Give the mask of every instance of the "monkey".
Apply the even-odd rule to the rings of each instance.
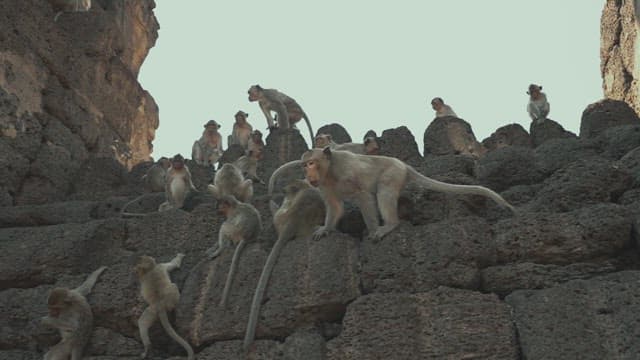
[[[431,101],[432,108],[436,111],[436,118],[448,116],[458,117],[457,116],[456,114],[450,106],[444,103],[443,99],[439,97],[434,97]]]
[[[184,158],[180,154],[176,154],[171,160],[171,167],[168,169],[165,181],[165,189],[166,201],[160,205],[158,211],[163,211],[182,208],[187,195],[191,191],[197,191],[191,179],[191,174],[188,167],[186,166]]]
[[[241,170],[242,174],[257,183],[264,184],[264,182],[261,178],[257,176],[257,167],[258,161],[262,159],[262,152],[254,152],[253,150],[249,150],[247,154],[242,156],[232,163],[234,165]]]
[[[229,146],[235,144],[241,145],[244,149],[248,148],[252,133],[253,129],[246,119],[250,115],[242,111],[238,111],[235,115],[235,122],[233,126],[232,134],[229,136],[229,140],[228,142]]]
[[[80,360],[84,349],[90,338],[93,327],[93,315],[90,307],[86,299],[86,297],[91,291],[101,273],[108,267],[102,266],[87,277],[87,279],[78,287],[72,290],[65,288],[58,287],[51,290],[48,297],[48,311],[49,315],[42,318],[42,323],[51,327],[57,328],[61,337],[61,341],[44,354],[44,360]]]
[[[222,251],[232,244],[236,246],[219,305],[222,307],[226,306],[229,291],[235,275],[240,255],[247,243],[257,241],[258,236],[262,230],[262,224],[260,215],[256,208],[249,204],[243,203],[239,201],[232,195],[224,195],[218,202],[218,212],[226,218],[219,231],[218,241],[217,245],[210,248],[206,251],[206,255],[212,260],[219,256]]]
[[[171,161],[165,157],[161,157],[155,164],[148,169],[146,173],[142,178],[143,182],[151,192],[159,192],[164,191],[166,174],[167,174],[167,170],[171,167]]]
[[[222,147],[222,138],[218,130],[221,126],[214,120],[209,120],[204,126],[205,129],[202,134],[201,138],[195,141],[192,147],[192,159],[199,165],[210,166],[216,163],[222,155],[223,152]]]
[[[259,105],[265,116],[270,130],[275,128],[274,120],[270,111],[276,112],[278,117],[278,127],[285,129],[291,128],[299,121],[304,118],[309,129],[310,137],[312,144],[314,138],[312,128],[308,117],[304,111],[294,99],[275,89],[265,89],[258,85],[252,85],[248,91],[249,96],[248,98],[250,102],[258,101]]]
[[[65,12],[86,12],[90,10],[91,6],[91,0],[49,0],[55,10],[59,10],[54,17],[54,22],[56,22],[60,15],[61,15]]]
[[[247,351],[254,339],[260,308],[269,279],[282,249],[287,242],[295,238],[302,238],[312,235],[314,230],[323,223],[325,216],[325,205],[320,191],[303,180],[294,180],[285,187],[285,197],[280,208],[271,200],[270,207],[273,214],[273,221],[278,237],[264,265],[253,299],[243,345]]]
[[[262,133],[258,130],[257,129],[252,132],[250,136],[250,140],[248,146],[247,151],[252,151],[257,154],[259,154],[261,158],[262,156],[265,145],[263,140],[262,139]]]
[[[181,266],[182,260],[186,255],[179,253],[174,259],[167,263],[157,263],[153,257],[147,256],[141,256],[133,269],[136,274],[140,283],[140,289],[142,297],[148,305],[138,320],[138,325],[141,339],[144,346],[144,351],[141,355],[142,358],[146,358],[151,345],[148,330],[158,317],[162,326],[170,337],[181,345],[187,352],[189,360],[194,360],[194,352],[191,346],[183,338],[179,336],[171,325],[167,316],[167,313],[175,308],[179,301],[180,295],[178,287],[170,279],[169,272]]]
[[[333,141],[331,134],[318,134],[315,138],[314,148],[323,148],[327,146],[334,150],[343,150],[358,154],[363,154],[372,155],[377,154],[379,150],[379,146],[376,138],[371,136],[365,137],[364,139],[364,143],[346,143],[338,144]]]
[[[322,149],[312,149],[303,153],[301,160],[294,160],[279,167],[271,176],[267,192],[272,193],[275,180],[281,171],[294,166],[303,165],[305,177],[310,184],[319,188],[322,192],[327,210],[324,225],[314,233],[314,238],[320,238],[335,230],[338,220],[343,214],[343,200],[352,199],[360,209],[372,241],[377,242],[399,225],[397,206],[401,189],[410,181],[424,188],[436,191],[458,194],[471,194],[480,195],[490,198],[500,205],[515,212],[514,208],[498,194],[484,186],[448,184],[426,177],[410,166],[398,159],[384,156],[355,154],[346,151],[332,150],[329,146]],[[384,226],[379,226],[378,209],[384,222]]]
[[[241,170],[236,166],[230,163],[225,163],[216,173],[214,179],[214,184],[207,187],[208,191],[217,199],[221,199],[226,195],[232,195],[242,202],[246,202],[250,200],[253,195],[253,191],[252,180],[244,178]]]
[[[550,110],[550,106],[547,100],[546,93],[541,92],[542,86],[531,84],[530,83],[527,93],[530,97],[527,107],[527,111],[532,120],[536,124],[542,124],[546,119],[548,115]]]

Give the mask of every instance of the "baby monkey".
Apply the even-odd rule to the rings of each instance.
[[[180,267],[184,254],[178,254],[171,262],[158,264],[153,257],[147,256],[141,256],[134,268],[141,285],[141,294],[143,298],[149,305],[144,311],[138,320],[138,325],[142,342],[144,346],[144,351],[140,357],[146,358],[151,345],[148,330],[158,317],[163,327],[169,336],[183,347],[188,352],[188,360],[194,360],[194,352],[190,345],[181,337],[179,336],[171,325],[168,318],[167,313],[175,308],[179,302],[180,294],[177,285],[171,282],[169,272]]]
[[[42,323],[48,326],[58,329],[61,337],[61,341],[49,350],[44,356],[44,360],[66,360],[70,358],[73,360],[80,360],[84,349],[90,338],[93,327],[93,317],[91,309],[85,297],[90,293],[97,280],[100,275],[107,267],[103,266],[95,271],[78,287],[72,290],[60,287],[52,289],[47,300],[49,315],[42,318]]]
[[[248,242],[255,242],[262,229],[261,217],[256,208],[249,204],[243,203],[239,201],[231,195],[224,195],[218,202],[218,212],[226,218],[219,231],[219,236],[217,245],[207,250],[206,255],[211,259],[215,259],[225,249],[231,246],[231,243],[236,246],[220,302],[220,306],[226,306],[229,291],[233,281],[237,268],[240,255],[242,251]]]

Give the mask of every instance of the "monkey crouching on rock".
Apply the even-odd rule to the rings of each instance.
[[[269,194],[272,193],[275,180],[280,173],[290,167],[303,165],[306,179],[311,185],[316,186],[322,191],[327,211],[324,223],[314,234],[314,238],[320,238],[335,230],[338,221],[344,213],[343,203],[345,199],[351,199],[359,207],[371,238],[376,241],[382,238],[400,224],[397,209],[400,192],[408,182],[412,182],[423,188],[446,193],[480,195],[490,198],[500,205],[514,211],[513,207],[498,194],[484,186],[448,184],[426,177],[399,159],[383,156],[361,155],[345,151],[332,150],[329,146],[323,149],[313,149],[305,152],[301,159],[284,164],[273,173],[269,181]],[[379,226],[378,211],[381,216],[384,224]]]

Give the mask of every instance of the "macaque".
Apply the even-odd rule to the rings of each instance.
[[[227,195],[232,195],[242,202],[246,202],[250,200],[253,195],[253,189],[252,180],[244,178],[241,170],[236,166],[230,163],[225,163],[216,173],[214,179],[214,184],[207,187],[208,191],[217,199],[221,199]]]
[[[191,173],[186,165],[184,159],[179,153],[171,159],[171,166],[167,172],[165,187],[166,201],[160,205],[158,211],[164,211],[172,209],[178,209],[183,207],[185,199],[190,191],[197,191],[191,179]]]
[[[265,146],[264,142],[262,138],[262,134],[259,130],[255,130],[251,133],[250,140],[248,146],[247,151],[251,151],[255,154],[259,154],[260,158],[262,158],[263,151]]]
[[[253,129],[251,125],[247,121],[248,114],[242,111],[238,111],[235,115],[235,124],[234,122],[232,133],[229,137],[229,145],[237,144],[241,146],[247,150]]]
[[[302,238],[312,235],[314,230],[323,223],[325,216],[325,206],[320,191],[303,180],[295,180],[285,187],[285,197],[280,208],[272,200],[270,208],[273,214],[273,221],[278,237],[266,261],[254,294],[243,346],[246,351],[254,340],[260,308],[269,279],[282,249],[288,241],[297,238]]]
[[[259,213],[256,208],[249,204],[239,202],[236,198],[231,195],[224,195],[218,202],[218,212],[227,219],[220,227],[217,245],[212,247],[207,250],[206,255],[211,259],[215,259],[224,250],[233,244],[235,249],[220,302],[220,306],[226,306],[229,291],[232,284],[237,269],[239,257],[242,251],[247,243],[257,241],[258,236],[262,230],[261,218]]]
[[[431,99],[431,103],[432,107],[436,112],[436,118],[448,116],[458,117],[457,116],[456,114],[449,105],[445,104],[442,98],[438,97]]]
[[[221,126],[214,120],[209,120],[204,126],[205,129],[200,139],[195,141],[192,147],[192,158],[198,165],[211,166],[217,162],[222,155],[223,152],[222,147],[222,138],[218,130]]]
[[[300,106],[294,99],[275,89],[265,89],[258,85],[252,85],[248,91],[250,102],[258,101],[259,105],[265,116],[270,130],[276,127],[271,111],[277,112],[278,121],[278,127],[285,129],[291,128],[304,117],[308,127],[311,141],[313,142],[313,131],[309,120],[306,114]]]
[[[147,256],[141,256],[137,264],[135,265],[134,270],[140,283],[140,290],[143,298],[148,305],[138,320],[138,325],[141,339],[144,347],[144,351],[140,357],[146,358],[151,345],[148,330],[159,317],[162,326],[169,336],[183,347],[187,352],[189,360],[194,360],[194,352],[191,346],[181,337],[176,332],[170,323],[167,314],[175,308],[179,302],[180,295],[178,287],[170,279],[169,272],[180,267],[185,254],[178,254],[171,262],[158,264],[153,257]]]
[[[41,320],[43,324],[58,329],[61,337],[61,341],[49,350],[44,356],[44,360],[81,360],[83,353],[85,347],[89,341],[93,327],[93,317],[91,309],[85,297],[90,293],[97,280],[100,275],[107,267],[103,266],[95,271],[78,287],[72,290],[65,288],[56,288],[52,289],[47,300],[49,315],[42,318]]]
[[[515,211],[513,207],[494,191],[482,186],[449,184],[426,177],[400,160],[392,157],[354,154],[347,151],[331,150],[330,146],[323,149],[314,149],[304,152],[301,159],[284,164],[273,173],[269,181],[269,194],[272,193],[275,181],[280,172],[294,166],[303,165],[306,179],[310,184],[319,188],[323,194],[327,210],[324,225],[313,234],[316,239],[325,236],[330,232],[336,230],[337,223],[344,211],[343,204],[345,199],[353,200],[360,210],[372,241],[378,241],[395,228],[399,223],[397,208],[400,192],[409,181],[427,189],[448,193],[481,195],[490,198],[500,205]],[[378,211],[385,225],[379,226]]]
[[[542,86],[531,84],[528,89],[527,94],[530,95],[530,99],[527,108],[528,113],[532,120],[536,124],[542,124],[546,119],[548,115],[550,110],[550,106],[547,100],[545,93],[541,92]]]
[[[90,10],[91,6],[91,0],[49,0],[54,9],[58,11],[54,18],[54,22],[56,22],[60,15],[65,12],[86,12]]]
[[[253,150],[249,150],[247,154],[242,156],[232,163],[234,165],[239,168],[245,177],[250,179],[254,182],[264,184],[264,182],[261,178],[257,176],[257,169],[258,161],[262,159],[262,152],[254,152]]]
[[[161,157],[157,162],[148,169],[146,173],[142,178],[143,181],[147,188],[152,192],[159,192],[164,191],[165,187],[165,180],[168,169],[171,167],[171,161],[165,157]]]
[[[378,153],[379,149],[378,143],[375,137],[365,137],[364,143],[346,143],[338,144],[333,141],[331,134],[318,134],[315,138],[314,148],[323,148],[327,146],[334,150],[340,150],[349,151],[358,154],[362,154],[373,155]]]

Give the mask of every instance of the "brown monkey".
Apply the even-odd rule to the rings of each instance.
[[[253,129],[251,125],[246,120],[249,114],[242,111],[238,111],[235,115],[235,124],[234,122],[232,133],[229,137],[228,145],[239,144],[245,149],[249,148],[248,147],[249,143]]]
[[[138,325],[142,342],[144,346],[144,351],[140,357],[146,358],[151,345],[148,330],[158,317],[162,325],[165,330],[170,337],[177,342],[187,351],[189,360],[194,360],[194,352],[190,345],[181,337],[177,334],[171,325],[168,318],[167,313],[175,308],[179,301],[180,294],[177,286],[171,282],[169,272],[180,267],[184,254],[178,254],[171,262],[158,264],[153,257],[147,256],[141,256],[137,264],[135,265],[134,270],[141,284],[141,294],[143,298],[149,305],[144,311],[138,320]]]
[[[353,153],[360,154],[365,154],[370,155],[377,154],[379,147],[377,141],[375,137],[365,137],[364,143],[346,143],[338,144],[333,141],[331,134],[319,134],[315,137],[315,141],[314,148],[323,148],[328,145],[332,150],[340,150],[349,151]]]
[[[262,230],[262,225],[259,212],[252,205],[239,202],[233,195],[225,195],[218,201],[218,212],[226,218],[219,231],[218,244],[207,250],[206,254],[210,259],[214,259],[225,249],[232,244],[236,246],[220,302],[220,306],[226,306],[229,291],[232,284],[237,269],[239,256],[247,243],[257,241],[258,236]]]
[[[245,179],[240,169],[231,163],[225,163],[216,173],[214,179],[214,184],[207,187],[208,191],[217,199],[221,199],[226,195],[232,195],[242,202],[246,202],[250,200],[253,194],[252,180],[248,179]]]
[[[263,140],[262,139],[262,133],[258,130],[254,130],[251,134],[250,140],[248,146],[247,151],[252,151],[257,154],[259,154],[260,158],[262,158],[262,153],[263,155],[265,145]]]
[[[285,198],[280,208],[271,201],[271,210],[274,214],[273,219],[274,225],[278,234],[278,238],[271,251],[266,261],[254,294],[243,346],[247,350],[254,340],[260,307],[268,281],[281,251],[285,244],[290,240],[311,235],[316,228],[323,223],[325,216],[325,206],[320,191],[303,180],[295,180],[285,187]]]
[[[456,113],[453,110],[449,105],[445,104],[442,98],[438,97],[431,99],[431,103],[432,107],[436,112],[436,118],[441,117],[450,116],[457,117]]]
[[[263,180],[257,176],[257,168],[258,162],[262,157],[262,153],[249,150],[247,154],[242,156],[232,163],[234,165],[241,170],[242,173],[248,178],[255,182],[262,184],[264,184]]]
[[[48,299],[48,309],[49,315],[42,318],[42,323],[58,329],[61,337],[61,341],[49,350],[44,356],[44,360],[80,360],[84,349],[90,338],[93,327],[93,317],[91,309],[85,297],[90,293],[97,280],[100,275],[107,267],[103,266],[98,269],[88,276],[86,280],[78,287],[72,290],[65,288],[55,288],[51,290]]]
[[[91,0],[48,0],[54,8],[54,10],[58,10],[54,18],[54,22],[56,22],[59,16],[64,12],[86,12],[90,10],[91,6]]]
[[[176,154],[171,160],[171,167],[168,169],[165,182],[165,187],[166,201],[160,205],[158,211],[163,211],[182,208],[187,195],[191,191],[197,191],[191,179],[191,174],[185,163],[184,159],[180,154]]]
[[[300,106],[294,99],[275,89],[265,89],[258,85],[252,85],[248,91],[250,102],[258,101],[259,105],[267,120],[269,129],[275,128],[274,120],[270,111],[276,112],[278,117],[278,127],[284,129],[291,128],[304,117],[308,127],[311,141],[314,139],[311,125],[307,115]]]
[[[372,240],[377,241],[394,229],[399,223],[397,208],[400,191],[410,181],[422,187],[436,191],[458,194],[473,194],[489,197],[500,205],[515,211],[515,209],[498,194],[485,187],[473,185],[459,185],[440,182],[425,176],[400,160],[392,157],[355,154],[345,151],[332,151],[329,146],[322,149],[312,149],[303,154],[301,160],[296,160],[283,165],[274,172],[269,181],[269,194],[273,189],[273,185],[279,173],[287,168],[303,163],[306,180],[312,185],[319,187],[324,196],[327,211],[324,225],[314,233],[314,238],[319,238],[336,229],[337,222],[343,214],[343,200],[352,199],[359,207]],[[379,227],[378,209],[385,224]]]
[[[209,120],[204,126],[205,129],[202,134],[201,138],[195,141],[192,147],[192,159],[199,165],[210,166],[216,163],[223,153],[222,146],[222,138],[218,130],[221,126],[214,120]]]

